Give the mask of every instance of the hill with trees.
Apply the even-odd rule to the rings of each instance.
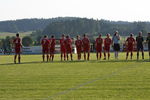
[[[25,32],[29,31],[42,30],[49,24],[53,22],[65,21],[68,20],[66,21],[77,19],[74,17],[63,17],[65,18],[61,17],[58,17],[58,18],[42,19],[35,19],[37,18],[31,19],[24,19],[16,20],[4,21],[0,21],[0,32],[8,32],[12,33],[19,32]]]
[[[119,31],[121,35],[126,36],[130,34],[128,33],[132,33],[136,34],[140,31],[142,31],[145,36],[148,33],[146,32],[150,32],[150,23],[148,22],[124,22],[118,21],[118,22],[103,20],[98,20],[83,18],[78,18],[78,19],[67,21],[54,22],[49,24],[43,31],[42,34],[46,34],[50,35],[52,34],[56,36],[56,37],[63,33],[68,34],[72,36],[74,36],[80,34],[80,35],[83,34],[87,33],[90,36],[94,36],[99,34],[100,33],[104,35],[106,35],[108,33],[113,34],[114,31],[117,30]]]

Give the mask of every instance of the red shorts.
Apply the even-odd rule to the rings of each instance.
[[[49,51],[48,47],[43,47],[42,50],[43,53],[48,53]]]
[[[83,48],[83,52],[90,52],[90,46],[84,46]]]
[[[65,47],[61,47],[60,49],[61,53],[66,53],[66,51]]]
[[[21,48],[17,47],[19,48],[15,48],[15,52],[16,54],[20,54],[21,52]]]
[[[128,47],[127,45],[127,51],[132,52],[133,50],[133,45],[129,45]]]
[[[81,47],[77,47],[77,54],[82,52],[82,48]]]
[[[72,48],[70,47],[66,47],[66,52],[68,53],[72,53]]]
[[[102,52],[102,46],[97,46],[96,49],[97,52]]]
[[[55,53],[55,48],[53,47],[50,48],[50,53],[53,54]]]
[[[110,50],[110,46],[109,45],[105,45],[104,48],[105,51],[109,52]]]

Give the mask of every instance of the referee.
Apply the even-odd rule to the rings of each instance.
[[[118,59],[118,54],[120,50],[120,36],[118,31],[115,31],[115,32],[112,38],[114,51],[115,53],[115,59]]]
[[[139,51],[143,52],[142,53],[142,59],[144,59],[144,49],[143,45],[144,39],[142,35],[142,32],[139,32],[139,34],[136,38],[137,46],[137,60],[139,60]]]

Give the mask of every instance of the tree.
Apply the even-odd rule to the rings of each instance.
[[[29,36],[25,36],[22,40],[22,44],[25,46],[32,46],[33,42],[32,38]]]

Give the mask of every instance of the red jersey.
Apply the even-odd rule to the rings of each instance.
[[[89,47],[90,44],[90,40],[86,37],[82,39],[83,46],[87,46],[88,45]]]
[[[65,39],[63,38],[61,39],[60,40],[60,47],[63,48],[65,47],[65,42],[64,44]]]
[[[22,45],[21,40],[18,36],[17,39],[16,37],[13,41],[14,46],[15,44],[15,48],[21,48]]]
[[[112,42],[111,38],[105,38],[104,41],[104,46],[110,46]]]
[[[65,45],[67,54],[68,53],[72,53],[72,39],[68,38],[64,41]]]
[[[55,48],[56,40],[57,39],[51,38],[50,41],[50,46],[51,48]]]
[[[128,42],[128,45],[133,45],[134,42],[135,44],[135,39],[132,37],[128,37],[126,41]]]
[[[72,45],[72,39],[68,38],[67,40],[66,38],[64,42],[66,47],[71,47]]]
[[[77,53],[81,53],[82,49],[82,40],[76,40],[75,43],[77,49]]]
[[[101,38],[97,38],[96,41],[96,46],[102,46],[103,43],[103,39]]]
[[[47,47],[48,49],[48,47],[50,43],[50,42],[47,38],[43,38],[41,42],[42,46],[43,47]]]
[[[76,40],[75,43],[76,47],[82,47],[82,40]]]

